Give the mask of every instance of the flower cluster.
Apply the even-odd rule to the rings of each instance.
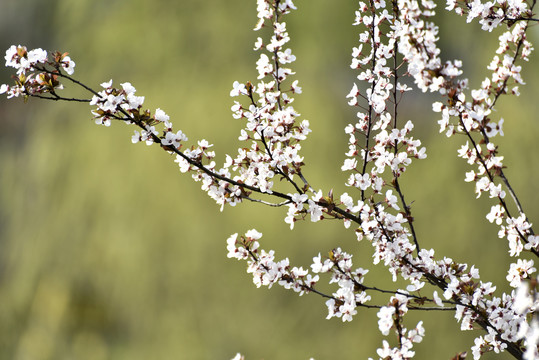
[[[96,107],[92,112],[96,124],[110,126],[112,120],[120,120],[140,128],[139,130],[135,130],[131,139],[132,143],[145,142],[148,146],[157,143],[168,152],[176,155],[175,161],[179,166],[181,172],[194,171],[193,178],[197,181],[201,181],[203,190],[207,191],[209,196],[222,206],[227,203],[234,205],[245,195],[244,189],[237,185],[232,185],[225,179],[230,178],[230,173],[225,169],[215,170],[214,151],[209,150],[213,145],[204,139],[198,141],[196,146],[185,149],[183,145],[189,138],[180,130],[175,131],[169,116],[160,108],[156,109],[154,113],[147,109],[143,109],[144,97],[135,95],[136,89],[129,83],[122,83],[120,88],[113,87],[111,81],[100,84],[104,89],[99,92],[95,92],[89,104]]]
[[[25,46],[18,45],[18,46],[13,45],[6,51],[5,60],[5,66],[15,68],[17,75],[13,77],[15,81],[15,85],[10,86],[6,84],[0,85],[0,95],[6,92],[8,99],[20,96],[38,96],[42,94],[49,93],[59,98],[54,91],[63,89],[63,85],[59,81],[58,77],[61,69],[71,76],[74,72],[75,64],[68,55],[68,53],[52,53],[50,57],[46,50],[39,48],[28,51]]]
[[[527,18],[531,16],[531,12],[528,8],[526,1],[518,0],[503,0],[491,1],[484,3],[478,0],[466,0],[462,1],[456,0],[447,0],[446,10],[453,11],[460,15],[466,15],[468,24],[475,19],[479,19],[479,22],[482,26],[482,30],[491,31],[502,24],[505,20],[513,21]]]
[[[466,86],[456,86],[450,77],[445,76],[442,87],[443,93],[448,95],[447,105],[437,102],[433,104],[433,111],[442,113],[442,119],[438,121],[440,125],[440,132],[445,132],[448,137],[458,133],[465,134],[469,140],[458,150],[458,155],[477,168],[466,173],[465,181],[475,183],[476,193],[478,198],[486,191],[491,198],[497,198],[499,203],[492,206],[487,219],[501,226],[500,236],[508,239],[511,256],[518,256],[523,249],[537,252],[539,248],[528,221],[519,203],[516,204],[520,214],[517,218],[512,216],[505,201],[506,193],[501,184],[507,185],[507,190],[512,191],[504,172],[503,156],[499,156],[499,149],[491,140],[497,135],[503,135],[502,126],[504,119],[495,122],[491,116],[494,106],[502,94],[519,95],[519,86],[524,84],[521,74],[521,66],[517,65],[517,61],[528,61],[532,48],[531,44],[526,38],[527,22],[521,22],[514,25],[512,30],[508,30],[499,36],[499,46],[493,59],[488,68],[493,74],[483,80],[480,88],[471,91],[471,99],[467,100],[465,92]],[[476,1],[471,5],[469,19],[477,17],[485,21],[491,17],[491,10],[478,11],[480,4]],[[516,1],[500,7],[500,9],[519,9],[522,13],[526,8],[525,3]],[[455,118],[457,123],[451,123],[450,118]],[[506,20],[506,15],[502,15],[499,19]],[[461,80],[460,84],[468,82]],[[501,225],[505,219],[506,225]],[[497,183],[496,178],[502,181]]]
[[[389,304],[381,308],[378,313],[379,320],[378,322],[380,331],[387,336],[393,327],[399,337],[399,346],[391,348],[388,342],[384,339],[382,348],[378,349],[377,352],[381,359],[410,359],[414,357],[415,353],[412,349],[414,343],[419,343],[424,339],[425,331],[421,320],[414,329],[408,330],[402,327],[402,318],[408,311],[408,297],[402,294],[391,297]]]
[[[511,256],[517,257],[525,250],[538,254],[539,238],[534,235],[531,224],[524,213],[520,203],[516,199],[516,206],[519,212],[518,217],[512,216],[505,199],[506,195],[503,185],[511,192],[512,198],[517,199],[503,171],[504,165],[497,146],[491,140],[497,135],[503,135],[502,125],[505,120],[501,119],[496,123],[492,118],[492,111],[500,96],[506,94],[519,95],[519,86],[524,84],[521,74],[521,67],[516,61],[528,61],[533,48],[526,38],[527,22],[523,21],[513,25],[512,29],[505,31],[499,38],[499,45],[495,56],[487,68],[492,72],[490,77],[484,79],[480,88],[471,91],[471,99],[467,100],[464,86],[455,86],[451,79],[446,77],[442,87],[449,98],[447,104],[435,103],[433,107],[434,111],[442,113],[442,118],[439,122],[441,132],[445,131],[448,137],[458,132],[467,136],[467,142],[458,150],[458,155],[478,169],[466,173],[466,181],[475,183],[477,197],[486,192],[498,201],[486,216],[489,221],[500,226],[499,237],[507,239]],[[502,340],[513,342],[525,336],[519,329],[529,327],[525,317],[534,314],[535,310],[530,310],[523,316],[514,311],[515,292],[491,299],[485,303],[489,320],[488,334],[477,338],[472,349],[475,359],[487,351],[501,352],[508,344]],[[459,12],[468,14],[468,22],[477,17],[485,30],[489,31],[503,22],[530,16],[526,2],[516,1],[481,4],[479,1],[467,2],[466,11],[458,7]],[[522,280],[533,278],[535,271],[532,260],[518,259],[516,263],[511,264],[507,277],[512,287],[521,286]],[[458,119],[455,124],[450,123],[450,117]],[[461,308],[462,313],[470,312]],[[449,10],[454,9],[450,3]]]
[[[144,102],[144,97],[135,95],[136,89],[129,83],[125,83],[121,84],[122,89],[117,89],[112,86],[112,80],[101,84],[101,86],[105,89],[94,95],[90,103],[91,106],[96,106],[96,110],[92,110],[96,124],[107,126],[111,126],[111,121],[115,119],[121,119],[131,123],[131,119],[140,119],[140,111]],[[153,141],[149,136],[145,136],[149,146]],[[146,130],[156,134],[154,126],[152,131],[149,126]]]
[[[535,278],[529,282],[522,282],[514,295],[514,301],[513,306],[516,313],[520,315],[525,314],[535,314],[539,306],[538,286],[539,278]],[[526,350],[524,354],[524,359],[535,359],[539,358],[539,347],[536,345],[539,344],[539,319],[535,315],[530,322],[522,322],[518,330],[518,337],[523,339]]]
[[[136,89],[128,82],[121,84],[121,88],[114,88],[111,81],[102,83],[103,90],[94,94],[89,105],[97,107],[92,111],[96,124],[110,126],[113,120],[124,120],[127,124],[139,126],[140,130],[135,130],[131,139],[132,143],[145,142],[148,146],[156,143],[160,144],[164,149],[172,153],[176,153],[180,157],[186,157],[200,161],[203,155],[211,160],[215,155],[212,151],[204,151],[212,146],[205,140],[200,140],[198,148],[189,150],[181,151],[184,142],[188,140],[187,136],[180,130],[175,132],[170,118],[163,110],[159,108],[152,114],[150,110],[143,109],[144,97],[135,95]],[[162,128],[161,133],[158,128]]]
[[[366,303],[372,299],[366,292],[366,288],[363,284],[364,278],[368,270],[361,268],[353,269],[352,259],[352,255],[346,253],[339,248],[330,251],[328,258],[323,261],[320,254],[313,258],[313,263],[311,266],[312,271],[316,273],[327,273],[332,274],[329,283],[336,283],[339,287],[337,291],[332,294],[332,298],[326,301],[329,313],[327,319],[334,317],[342,318],[342,321],[351,321],[353,316],[357,314],[356,307]]]
[[[306,270],[300,267],[290,267],[288,258],[276,262],[273,250],[267,252],[259,247],[259,239],[263,235],[254,229],[252,229],[238,239],[238,234],[234,234],[228,238],[227,243],[228,257],[240,260],[245,260],[249,263],[247,272],[253,274],[253,282],[257,287],[266,286],[270,289],[274,284],[278,284],[287,289],[291,289],[302,295],[313,290],[315,285],[319,279],[318,275],[313,276]]]
[[[337,291],[332,294],[326,302],[328,309],[328,319],[335,317],[342,318],[342,322],[351,321],[357,313],[356,307],[368,302],[371,298],[366,292],[366,287],[363,286],[364,277],[369,271],[361,268],[353,269],[352,256],[338,248],[331,251],[328,258],[323,260],[321,254],[313,258],[313,262],[310,266],[314,276],[301,267],[291,267],[288,258],[275,262],[275,255],[273,250],[268,252],[260,248],[259,240],[262,234],[253,229],[248,231],[238,239],[238,234],[233,234],[227,241],[228,257],[247,261],[248,265],[247,272],[253,274],[253,282],[258,287],[267,285],[269,289],[275,284],[281,285],[286,289],[290,289],[302,295],[308,292],[318,292],[314,286],[321,280],[318,274],[331,274],[329,284],[336,283],[338,287]]]
[[[231,109],[234,118],[246,120],[245,128],[240,131],[239,141],[250,142],[250,146],[239,149],[236,156],[227,155],[225,163],[216,173],[224,178],[220,179],[207,173],[215,170],[213,161],[206,169],[202,169],[178,154],[177,159],[182,172],[194,170],[193,179],[203,182],[203,189],[222,206],[227,203],[233,206],[250,196],[253,192],[273,194],[274,179],[277,175],[292,185],[298,196],[304,194],[306,183],[302,186],[298,185],[295,176],[302,177],[301,170],[304,158],[300,155],[301,143],[311,131],[307,120],[297,121],[298,114],[291,104],[294,100],[291,94],[302,93],[297,80],[285,87],[285,82],[294,72],[285,65],[295,62],[295,56],[285,46],[290,39],[285,23],[278,19],[296,8],[291,0],[277,2],[258,0],[258,22],[254,30],[260,30],[265,26],[272,27],[273,33],[268,43],[264,43],[263,39],[259,37],[255,44],[255,51],[267,50],[268,54],[261,53],[256,64],[259,82],[255,84],[234,82],[230,94],[233,98],[241,96],[247,100],[247,105],[235,100]],[[184,154],[195,162],[200,161],[200,155],[204,154],[204,149],[200,147]],[[320,213],[319,207],[312,202],[311,213]],[[290,201],[290,194],[281,197]],[[304,210],[299,208],[292,216]],[[290,208],[294,206],[291,201]]]
[[[267,26],[272,27],[273,33],[267,44],[260,36],[256,41],[255,50],[260,51],[266,50],[268,54],[262,52],[256,64],[259,82],[255,84],[234,82],[233,89],[230,93],[233,97],[242,96],[249,102],[245,105],[236,100],[232,108],[234,118],[246,120],[245,129],[241,130],[240,141],[251,141],[251,147],[240,149],[236,157],[228,156],[225,167],[240,173],[233,180],[258,188],[263,192],[272,193],[273,178],[277,175],[291,183],[299,193],[303,193],[292,178],[301,173],[303,158],[300,154],[301,147],[300,142],[305,140],[310,130],[308,121],[304,120],[300,122],[296,120],[299,115],[290,104],[294,101],[291,94],[302,93],[297,80],[285,87],[288,76],[295,73],[287,65],[295,61],[295,57],[289,48],[284,48],[290,39],[285,22],[279,21],[280,17],[296,8],[291,1],[282,1],[275,4],[271,1],[258,0],[258,22],[254,30]]]
[[[496,123],[490,116],[501,94],[519,94],[518,86],[524,84],[520,74],[522,68],[515,63],[520,60],[528,61],[533,46],[526,40],[527,21],[514,24],[514,20],[528,18],[532,15],[523,1],[502,1],[483,3],[479,1],[460,1],[461,7],[455,7],[458,2],[448,1],[448,10],[456,9],[459,14],[468,14],[468,23],[477,17],[485,30],[489,31],[504,22],[515,26],[500,36],[497,54],[488,67],[493,74],[483,81],[480,88],[472,91],[470,101],[465,93],[469,82],[465,79],[456,79],[460,74],[460,62],[441,62],[438,57],[439,50],[435,46],[425,47],[422,43],[419,47],[409,43],[418,58],[431,59],[416,69],[416,83],[424,84],[423,90],[437,91],[448,98],[447,103],[435,102],[433,110],[441,113],[440,130],[450,136],[460,132],[469,138],[457,153],[469,163],[477,166],[477,170],[466,173],[466,181],[475,182],[477,198],[485,192],[498,200],[486,218],[501,227],[499,236],[508,240],[511,256],[519,256],[524,249],[537,254],[538,241],[518,201],[516,205],[520,213],[518,217],[512,216],[506,202],[506,191],[511,191],[512,198],[516,198],[503,171],[503,156],[499,155],[498,147],[490,140],[497,135],[503,135],[503,118]],[[444,295],[456,299],[465,306],[458,306],[457,318],[462,321],[462,329],[471,328],[471,324],[478,321],[476,309],[471,308],[479,305],[488,316],[487,336],[476,338],[476,344],[473,349],[474,359],[487,351],[500,352],[519,337],[517,331],[526,321],[525,317],[515,315],[511,305],[515,293],[489,298],[494,291],[490,283],[472,283],[473,287],[469,286],[466,295],[466,281],[457,277],[450,280]],[[516,264],[512,264],[507,277],[512,286],[518,286],[523,279],[529,279],[535,271],[532,262],[519,259]],[[451,118],[457,119],[455,123],[451,123]],[[458,295],[453,292],[460,289]],[[428,80],[422,83],[421,78]],[[433,32],[431,38],[437,34]]]
[[[386,183],[382,176],[388,168],[394,178],[398,178],[406,169],[410,165],[413,158],[426,159],[425,148],[420,148],[421,142],[409,136],[413,128],[412,122],[408,121],[401,130],[397,126],[396,95],[411,89],[397,81],[396,66],[392,67],[387,64],[395,57],[397,35],[393,30],[386,34],[387,44],[383,43],[379,27],[388,25],[392,27],[399,22],[394,16],[389,14],[386,9],[371,13],[366,12],[368,5],[360,1],[360,10],[356,12],[355,25],[363,24],[367,29],[359,35],[360,45],[353,50],[352,68],[361,70],[357,80],[366,82],[369,87],[362,93],[356,83],[347,96],[350,105],[363,110],[357,113],[358,122],[347,126],[345,131],[349,136],[349,150],[346,154],[347,158],[342,167],[342,171],[353,171],[348,180],[348,185],[358,188],[363,192],[370,188],[377,194]],[[385,2],[374,2],[374,9],[380,9],[385,6]],[[360,144],[357,134],[361,134],[361,138],[365,139],[364,144]],[[359,100],[363,98],[368,103],[364,107]],[[367,46],[371,49],[368,54],[364,53]],[[372,164],[371,170],[367,171],[368,164]],[[369,140],[374,140],[374,144],[370,144]],[[389,105],[393,101],[393,108]]]

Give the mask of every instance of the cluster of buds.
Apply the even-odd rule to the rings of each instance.
[[[532,12],[526,1],[520,0],[504,0],[490,1],[485,3],[475,0],[447,0],[446,10],[453,11],[460,15],[466,15],[468,24],[477,18],[483,30],[491,32],[494,29],[506,22],[511,26],[515,21],[527,19],[532,17]]]

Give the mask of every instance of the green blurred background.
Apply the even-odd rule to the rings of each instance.
[[[358,359],[377,356],[375,350],[381,343],[375,310],[361,310],[352,323],[326,319],[324,300],[314,295],[300,297],[279,288],[256,289],[245,270],[245,264],[226,259],[225,239],[233,233],[255,228],[264,233],[261,246],[276,250],[278,258],[289,256],[292,264],[308,266],[312,257],[339,246],[354,254],[356,267],[372,268],[370,244],[356,242],[355,236],[338,222],[298,223],[292,232],[283,221],[286,211],[249,203],[220,211],[188,176],[180,174],[172,158],[158,148],[129,142],[133,129],[117,123],[110,128],[94,126],[87,105],[18,100],[10,101],[0,101],[0,359],[31,360],[66,359],[231,359],[239,350],[250,359]],[[103,81],[132,82],[150,109],[163,108],[192,141],[205,138],[214,144],[221,162],[225,153],[235,154],[241,123],[231,117],[229,91],[234,80],[256,80],[252,44],[258,35],[251,31],[256,19],[256,1],[186,0],[179,1],[119,0],[1,0],[0,5],[0,48],[16,44],[70,52],[76,63],[76,77],[95,88]],[[497,229],[484,219],[492,202],[487,199],[475,200],[473,185],[463,181],[467,165],[455,155],[464,138],[447,139],[437,131],[437,115],[429,111],[433,98],[410,94],[401,116],[415,120],[417,137],[427,146],[429,159],[415,162],[402,181],[408,201],[412,201],[420,243],[456,260],[477,264],[485,281],[492,281],[504,290],[507,245],[497,238]],[[293,65],[305,93],[296,98],[295,108],[311,121],[313,132],[304,145],[307,177],[315,187],[342,194],[346,176],[339,170],[348,144],[342,128],[355,117],[345,98],[356,76],[348,67],[359,29],[352,26],[356,2],[297,1],[298,10],[287,21],[297,62]],[[519,99],[502,99],[497,116],[505,117],[505,138],[497,139],[508,166],[507,173],[532,221],[539,218],[537,118],[538,59],[535,53],[524,74],[528,85]],[[468,76],[477,84],[485,75],[497,41],[455,15],[440,16],[442,45],[446,58],[463,58]],[[428,336],[417,347],[418,359],[447,359],[473,345],[474,333],[461,333],[451,313],[410,314],[407,327],[424,317]],[[384,268],[374,268],[366,283],[394,289]],[[10,71],[0,70],[1,83],[10,82]],[[537,44],[539,27],[533,28],[530,40]]]

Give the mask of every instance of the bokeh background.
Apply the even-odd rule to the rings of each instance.
[[[275,249],[278,257],[290,257],[292,264],[308,266],[312,257],[339,246],[354,254],[355,265],[372,268],[370,244],[356,242],[354,234],[335,221],[297,223],[294,232],[283,221],[286,211],[250,203],[221,211],[188,176],[180,174],[172,158],[158,148],[131,144],[132,129],[117,123],[110,128],[94,126],[87,105],[2,99],[0,108],[0,360],[104,359],[231,359],[239,350],[250,359],[359,359],[374,356],[381,342],[375,310],[361,310],[352,323],[326,319],[324,300],[314,295],[300,297],[279,288],[256,289],[242,264],[226,258],[226,237],[255,228],[264,233],[262,247]],[[192,141],[206,137],[223,160],[225,153],[235,154],[241,123],[231,117],[229,91],[234,80],[256,80],[252,45],[258,35],[251,30],[256,20],[256,1],[142,0],[1,0],[0,5],[0,45],[3,50],[14,44],[69,52],[76,63],[76,77],[96,89],[102,81],[132,82],[150,109],[163,108]],[[505,290],[507,244],[497,238],[497,229],[484,219],[492,202],[487,198],[475,200],[473,185],[463,181],[467,165],[455,155],[464,138],[448,139],[438,134],[437,115],[431,112],[432,97],[412,93],[403,107],[401,116],[415,120],[416,132],[428,149],[428,160],[416,161],[402,181],[408,201],[412,201],[421,246],[434,248],[438,254],[478,265],[485,281],[492,281]],[[356,43],[359,29],[352,26],[356,2],[297,1],[298,10],[287,21],[292,38],[290,45],[299,59],[293,64],[304,93],[296,98],[295,108],[312,123],[313,134],[304,142],[305,172],[313,186],[340,194],[346,190],[340,166],[348,144],[343,129],[356,113],[344,100],[356,76],[349,68],[351,49]],[[497,139],[508,166],[507,173],[532,221],[539,219],[538,194],[538,58],[536,53],[524,72],[528,84],[519,99],[501,99],[497,117],[505,117],[505,138]],[[465,26],[465,20],[440,9],[441,44],[446,58],[464,59],[466,73],[476,85],[485,75],[498,38],[481,32],[477,25]],[[417,347],[418,359],[447,359],[473,345],[473,338],[481,332],[461,333],[451,313],[409,314],[407,327],[424,318],[428,336]],[[369,284],[395,289],[384,268],[374,268],[366,279]],[[10,82],[10,70],[0,70],[1,83]],[[531,30],[531,42],[539,43],[539,27]]]

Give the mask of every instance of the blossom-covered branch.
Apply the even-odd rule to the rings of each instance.
[[[292,266],[287,258],[276,262],[273,250],[262,250],[258,241],[263,235],[253,228],[243,236],[233,235],[227,241],[228,257],[246,261],[256,287],[278,285],[301,294],[314,293],[326,299],[328,318],[337,317],[351,322],[361,308],[378,308],[379,328],[384,336],[393,330],[398,339],[393,347],[385,340],[377,353],[381,359],[408,359],[414,356],[413,345],[422,341],[426,332],[421,321],[408,330],[404,322],[408,310],[453,311],[463,331],[481,327],[485,333],[476,339],[471,353],[476,360],[485,352],[509,352],[514,358],[538,358],[539,322],[535,311],[539,303],[534,263],[522,254],[539,255],[539,239],[503,169],[503,157],[492,139],[502,133],[503,118],[496,121],[492,114],[502,95],[517,95],[523,82],[520,63],[528,60],[533,47],[526,37],[536,1],[500,0],[491,2],[447,0],[446,9],[467,17],[468,22],[478,20],[483,30],[490,31],[505,25],[509,29],[499,37],[499,46],[488,68],[493,73],[476,89],[469,90],[468,80],[462,77],[461,60],[443,61],[437,44],[438,28],[431,20],[435,13],[435,2],[428,0],[371,0],[359,3],[354,22],[360,28],[359,43],[353,48],[351,68],[358,71],[357,81],[347,96],[348,104],[358,110],[357,117],[343,129],[348,136],[348,151],[341,167],[350,191],[339,195],[313,187],[304,175],[301,145],[311,131],[309,121],[299,119],[300,115],[292,105],[295,95],[303,92],[297,80],[289,80],[295,73],[289,66],[297,59],[288,45],[290,38],[284,18],[297,8],[292,0],[257,0],[257,22],[254,30],[268,29],[268,37],[257,37],[254,48],[260,54],[256,63],[257,81],[234,82],[230,95],[236,99],[231,109],[234,117],[244,123],[239,138],[244,144],[218,168],[211,143],[204,139],[188,147],[186,134],[174,128],[169,116],[159,108],[153,112],[143,107],[144,99],[128,81],[115,88],[112,80],[101,84],[102,90],[97,91],[73,77],[75,64],[66,53],[48,53],[42,49],[28,50],[23,46],[12,46],[6,53],[6,66],[16,68],[15,85],[1,85],[0,92],[11,98],[17,97],[84,102],[90,103],[95,123],[109,127],[115,120],[137,126],[131,141],[158,145],[174,157],[182,173],[189,173],[221,208],[248,200],[288,209],[284,221],[293,229],[295,222],[307,218],[314,222],[330,218],[342,220],[344,227],[353,229],[357,240],[370,243],[373,249],[373,264],[383,264],[394,279],[407,281],[406,289],[386,290],[364,282],[368,269],[353,266],[351,255],[339,248],[329,250],[329,257],[314,256],[310,272],[302,267]],[[514,291],[499,294],[491,281],[481,281],[477,267],[439,256],[416,234],[412,210],[400,180],[414,160],[427,159],[426,148],[411,135],[415,124],[399,115],[399,105],[414,88],[442,96],[431,107],[441,114],[440,129],[447,137],[462,133],[467,139],[457,154],[477,169],[466,173],[465,181],[475,182],[477,198],[486,192],[495,201],[485,218],[500,226],[499,237],[507,240],[510,256],[517,258],[508,270],[506,279]],[[91,99],[61,96],[64,79],[88,91]],[[317,286],[324,275],[337,289],[331,294],[321,291]],[[387,303],[372,303],[371,293],[388,294]],[[514,214],[506,199],[508,191],[518,214]],[[275,178],[282,180],[276,187]]]

